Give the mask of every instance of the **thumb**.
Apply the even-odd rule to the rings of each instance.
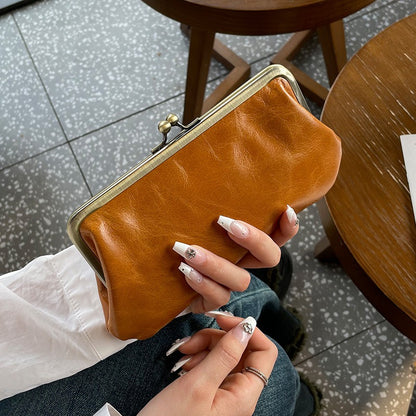
[[[224,380],[229,374],[238,364],[256,327],[256,319],[249,317],[242,321],[223,336],[213,349],[198,366],[194,368],[194,375],[198,377],[216,389],[222,384]]]

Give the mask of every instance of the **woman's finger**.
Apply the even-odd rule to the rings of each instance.
[[[299,229],[299,221],[296,213],[293,208],[288,205],[286,210],[279,219],[278,227],[276,229],[272,234],[271,237],[280,247],[287,243],[288,241],[296,235]]]
[[[205,328],[186,338],[176,340],[166,354],[169,355],[178,350],[183,354],[188,355],[194,355],[203,350],[212,350],[226,333],[235,327],[245,319],[243,318],[234,316],[225,312],[221,312],[221,314],[215,314],[215,318],[217,322],[222,329],[209,328]],[[265,351],[269,349],[274,345],[264,333],[260,329],[256,328],[249,342],[250,351]]]
[[[242,373],[256,391],[259,396],[265,385],[261,378],[257,375],[245,370],[248,366],[259,371],[268,379],[272,371],[278,355],[278,351],[275,345],[263,332],[256,328],[248,343],[247,348],[239,364],[236,368],[237,372]],[[216,319],[219,325],[226,330],[240,318],[230,317],[218,315]],[[232,384],[226,383],[221,388],[231,388]],[[233,378],[233,382],[241,381],[241,377],[239,378]]]
[[[177,341],[178,349],[186,355],[175,364],[174,369],[180,375],[184,375],[188,386],[203,386],[204,397],[211,403],[216,398],[219,404],[221,395],[228,391],[238,403],[250,402],[254,407],[265,385],[265,381],[271,374],[277,355],[277,350],[275,346],[260,330],[256,329],[256,321],[251,317],[244,319],[232,316],[219,315],[216,320],[225,330],[219,330],[211,328],[203,329],[192,336]]]
[[[195,271],[199,272],[200,275],[209,277],[209,278],[228,289],[235,291],[242,291],[246,290],[250,282],[250,275],[247,271],[223,258],[197,245],[189,245],[185,243],[175,242],[173,250],[182,256],[188,265]],[[194,274],[196,276],[195,280],[201,277]]]
[[[273,349],[274,345],[272,341],[258,328],[256,328],[251,337],[248,344],[251,351],[265,351],[271,349]],[[227,332],[243,321],[243,318],[230,315],[222,314],[224,315],[217,315],[215,318],[218,324],[223,330]],[[199,332],[193,335],[196,336]]]
[[[220,387],[230,373],[243,370],[247,367],[251,367],[256,368],[264,374],[267,379],[270,375],[277,357],[277,348],[261,331],[255,328],[256,324],[255,320],[249,317],[244,320],[238,317],[218,316],[217,321],[221,327],[228,331],[225,335],[217,331],[206,331],[195,334],[192,338],[193,343],[187,343],[180,348],[181,352],[187,353],[194,348],[204,348],[205,351],[212,350],[197,366],[193,367],[194,371],[199,371],[201,378],[203,372],[207,372],[206,377],[210,378],[211,382],[215,381]],[[253,373],[249,375],[245,375],[257,390],[259,395],[261,390],[257,380],[253,379]]]
[[[193,313],[203,313],[210,310],[216,309],[223,305],[227,304],[231,295],[231,290],[220,284],[219,284],[208,277],[203,275],[198,271],[186,263],[181,262],[179,269],[185,276],[188,284],[193,290],[200,294],[200,296],[195,297],[190,304],[190,308]]]
[[[225,334],[226,332],[222,330],[211,328],[206,328],[193,334],[187,342],[181,345],[177,348],[182,354],[189,355],[194,355],[202,351],[207,350],[212,350],[219,341]],[[237,318],[239,323],[243,318]]]
[[[238,244],[248,250],[251,256],[244,256],[244,262],[239,263],[239,267],[271,267],[275,266],[279,263],[281,254],[279,246],[275,243],[271,237],[257,228],[245,222],[222,216],[219,216],[218,224],[227,230],[229,237]]]
[[[299,224],[296,213],[291,207],[287,206],[286,210],[281,216],[278,221],[277,227],[274,231],[269,238],[273,243],[279,247],[279,262],[280,260],[280,247],[282,246],[295,236],[299,229]],[[237,264],[240,266],[246,268],[256,268],[273,267],[278,263],[267,265],[261,257],[260,260],[250,252]]]
[[[182,375],[178,373],[185,372],[187,372],[198,365],[208,354],[209,352],[208,350],[204,350],[192,355],[188,355],[181,358],[175,363],[171,370],[172,374],[176,372],[180,375]]]
[[[256,322],[253,317],[249,317],[239,323],[222,337],[211,351],[207,355],[204,360],[191,370],[189,375],[196,379],[200,380],[201,383],[209,385],[216,390],[223,383],[225,379],[238,365],[251,337],[252,337],[256,326]]]

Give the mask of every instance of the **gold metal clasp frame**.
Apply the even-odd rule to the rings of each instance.
[[[163,134],[163,138],[162,142],[151,150],[151,153],[154,154],[164,148],[167,144],[176,140],[186,131],[198,124],[200,120],[198,118],[193,121],[189,124],[185,126],[179,120],[178,115],[170,113],[165,120],[158,122],[158,128],[159,132]],[[167,135],[171,130],[172,126],[177,126],[183,130],[169,142]]]

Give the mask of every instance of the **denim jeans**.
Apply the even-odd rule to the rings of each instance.
[[[205,327],[216,327],[216,321],[203,315],[190,314],[176,319],[148,340],[135,342],[127,346],[122,350],[93,366],[70,377],[47,384],[4,400],[0,402],[0,416],[50,416],[92,415],[108,401],[124,416],[134,416],[154,396],[178,376],[169,372],[181,354],[177,352],[167,358],[165,354],[175,339],[187,336]],[[263,391],[256,408],[255,415],[262,416],[293,416],[300,389],[299,376],[282,347],[278,344],[279,338],[284,337],[291,317],[281,305],[277,296],[268,286],[253,275],[249,287],[244,293],[233,293],[229,302],[223,309],[242,317],[252,316],[258,320],[258,325],[276,344],[279,350],[279,354],[268,384]]]

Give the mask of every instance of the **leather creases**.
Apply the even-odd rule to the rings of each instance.
[[[108,329],[112,334],[121,339],[144,339],[152,336],[187,307],[196,293],[186,284],[183,274],[177,269],[182,258],[172,250],[175,241],[199,245],[235,263],[245,255],[246,251],[231,241],[224,230],[216,222],[220,214],[247,222],[271,234],[288,204],[298,212],[323,197],[335,181],[341,157],[341,140],[298,102],[288,82],[283,78],[275,78],[199,136],[83,220],[80,227],[81,236],[101,263],[106,283],[106,287],[97,279],[98,287]]]

